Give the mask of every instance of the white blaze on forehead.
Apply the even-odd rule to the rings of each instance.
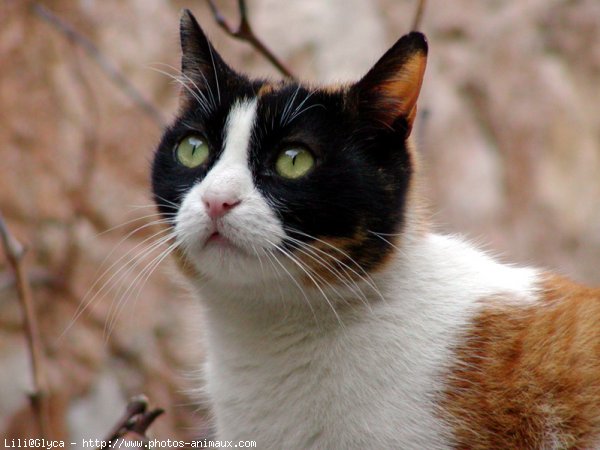
[[[252,131],[256,119],[257,99],[239,102],[234,104],[229,112],[225,127],[225,142],[223,154],[221,156],[220,160],[226,160],[229,165],[238,163],[248,166],[248,156]]]
[[[224,146],[223,151],[213,168],[209,172],[201,185],[202,192],[219,194],[241,199],[254,189],[249,163],[249,150],[252,131],[256,117],[257,100],[253,99],[234,103],[228,115],[224,131]]]
[[[280,219],[260,191],[255,187],[249,160],[249,155],[253,129],[256,118],[257,100],[253,99],[235,103],[229,111],[224,130],[224,143],[221,155],[204,179],[195,184],[185,195],[176,217],[176,235],[187,257],[198,271],[210,279],[224,281],[228,283],[251,284],[260,280],[279,278],[279,271],[268,272],[254,255],[260,250],[272,252],[282,241],[285,235]],[[236,202],[237,207],[215,221],[208,216],[207,203],[213,200],[217,201]],[[215,229],[239,248],[239,252],[205,244]]]

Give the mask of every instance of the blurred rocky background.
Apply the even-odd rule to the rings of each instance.
[[[149,277],[161,250],[149,248],[161,229],[154,227],[148,180],[150,160],[163,126],[177,110],[177,86],[163,72],[175,73],[179,64],[178,19],[181,7],[191,7],[224,58],[237,68],[254,75],[278,77],[278,73],[248,45],[226,36],[216,25],[205,2],[156,0],[56,0],[52,1],[0,0],[0,209],[13,233],[29,247],[26,261],[47,361],[53,436],[58,439],[102,438],[118,419],[129,396],[142,392],[167,412],[151,427],[153,436],[165,439],[196,437],[205,425],[204,410],[189,394],[203,352],[194,308],[169,261],[164,259]],[[415,136],[421,155],[433,220],[441,231],[465,234],[505,260],[543,266],[588,283],[600,284],[600,3],[596,0],[428,1],[421,27],[430,41],[430,56]],[[257,33],[299,78],[317,82],[359,78],[393,42],[410,28],[416,6],[415,0],[248,0],[250,18]],[[0,258],[0,436],[13,438],[37,435],[27,395],[33,389],[30,364],[12,272],[4,257]],[[93,44],[92,54],[67,36],[45,13],[48,9]],[[226,17],[237,20],[237,1],[216,0]],[[117,68],[116,82],[100,65]],[[82,302],[91,303],[85,312],[72,320]]]

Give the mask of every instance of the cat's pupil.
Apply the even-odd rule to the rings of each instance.
[[[197,149],[201,146],[202,142],[197,139],[193,138],[190,138],[189,141],[192,146],[191,154],[194,156]]]
[[[295,165],[296,159],[300,152],[298,150],[292,149],[291,150],[287,150],[286,153],[291,159],[292,166],[293,165]]]

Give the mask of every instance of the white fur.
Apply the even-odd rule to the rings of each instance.
[[[272,209],[254,186],[248,164],[248,153],[252,131],[256,115],[256,100],[233,104],[228,116],[223,153],[204,179],[187,193],[178,212],[175,229],[178,241],[185,250],[189,258],[199,271],[213,278],[236,284],[244,284],[262,277],[262,272],[254,254],[270,250],[281,241],[283,231]],[[208,216],[203,200],[204,194],[211,192],[223,197],[232,197],[240,200],[240,204],[218,220],[216,226]],[[206,240],[215,230],[234,243],[236,247],[228,248],[209,244],[205,245]]]
[[[206,313],[207,349],[206,376],[207,390],[214,406],[218,437],[222,439],[255,439],[260,448],[279,449],[392,448],[415,449],[449,448],[448,434],[436,413],[435,398],[444,386],[440,375],[448,364],[456,338],[479,307],[478,299],[503,292],[515,296],[525,302],[534,301],[537,275],[533,270],[512,268],[498,264],[459,239],[430,235],[406,246],[386,272],[374,278],[386,301],[372,293],[368,294],[370,306],[338,310],[339,320],[333,316],[317,289],[305,288],[315,312],[295,300],[295,287],[289,282],[289,302],[277,309],[271,297],[278,296],[278,289],[224,290],[211,282],[197,286],[208,307]]]
[[[206,390],[214,408],[217,440],[256,440],[260,449],[439,449],[449,447],[449,433],[437,414],[435,400],[443,388],[442,372],[451,361],[452,346],[480,306],[480,299],[501,293],[525,302],[536,301],[535,287],[539,277],[535,270],[503,266],[461,239],[430,234],[401,237],[401,247],[384,270],[349,287],[321,290],[307,282],[299,265],[282,256],[269,253],[282,239],[284,230],[269,205],[253,185],[248,163],[248,148],[256,112],[256,102],[235,105],[229,115],[224,153],[205,179],[189,191],[178,214],[176,231],[188,258],[204,276],[194,285],[206,308],[204,329],[206,333]],[[212,229],[201,201],[202,193],[212,189],[229,189],[243,202],[223,217],[218,230],[236,243],[236,249],[203,246]]]

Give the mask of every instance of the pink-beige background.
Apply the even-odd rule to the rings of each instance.
[[[155,228],[146,227],[119,243],[126,235],[154,218],[126,222],[152,213],[148,182],[152,152],[161,134],[160,125],[108,79],[96,62],[32,9],[36,2],[17,0],[0,1],[0,209],[17,237],[29,246],[27,263],[47,359],[54,436],[61,439],[102,438],[119,417],[127,398],[142,391],[168,412],[151,427],[156,438],[191,438],[205,423],[203,406],[195,404],[189,394],[203,352],[196,312],[169,261],[164,261],[122,308],[107,340],[104,329],[123,291],[133,283],[152,256],[127,272],[129,257],[141,254]],[[587,283],[600,284],[600,3],[596,0],[528,0],[494,1],[428,1],[421,28],[429,38],[430,55],[415,136],[422,159],[432,218],[440,231],[465,234],[507,262],[541,265]],[[191,8],[222,55],[233,67],[253,75],[278,77],[277,72],[247,44],[232,40],[216,27],[204,1],[130,0],[60,0],[40,2],[96,44],[101,53],[170,121],[177,108],[177,86],[157,69],[172,72],[179,65],[178,18],[181,7]],[[410,27],[416,4],[414,0],[248,0],[250,17],[257,33],[300,78],[315,82],[358,79]],[[0,257],[0,436],[11,438],[36,436],[26,395],[32,384],[19,306],[10,269]],[[75,311],[103,270],[116,262],[116,268],[125,267],[120,284],[99,294],[89,311],[72,324]],[[230,19],[236,21],[236,1],[216,1]]]

